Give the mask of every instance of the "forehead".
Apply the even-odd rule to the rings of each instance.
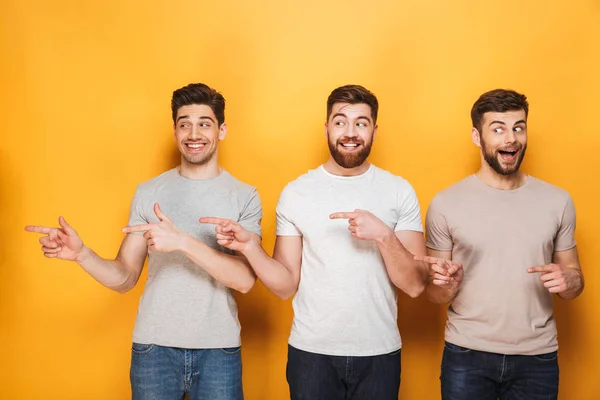
[[[367,117],[367,118],[371,119],[371,108],[368,104],[364,103],[348,104],[350,103],[334,103],[331,112],[331,116],[340,113],[345,115],[349,118]]]
[[[177,112],[177,118],[183,116],[187,116],[191,118],[209,117],[216,121],[216,117],[213,111],[209,106],[202,104],[203,105],[197,104],[190,105],[186,105],[179,108]]]
[[[503,122],[508,125],[509,124],[513,124],[519,121],[526,121],[526,115],[524,110],[510,110],[512,111],[500,112],[488,112],[484,113],[482,122],[484,126],[488,125],[495,121]]]

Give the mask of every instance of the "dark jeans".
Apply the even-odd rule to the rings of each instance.
[[[152,344],[143,344],[133,343],[130,375],[133,400],[182,400],[187,393],[190,400],[243,400],[242,385],[242,372],[240,347],[217,349],[188,349],[165,347]]]
[[[399,391],[401,367],[401,350],[382,355],[358,357],[342,356],[330,356],[307,352],[288,346],[288,360],[286,374],[292,400],[397,400]]]
[[[473,350],[446,342],[443,354],[441,373],[442,400],[544,400],[557,399],[558,393],[559,371],[558,365],[557,352],[529,356],[521,355],[506,355]]]

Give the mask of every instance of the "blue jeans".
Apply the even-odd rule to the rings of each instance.
[[[130,376],[133,400],[182,400],[185,394],[189,395],[190,400],[243,400],[242,383],[241,351],[240,347],[219,349],[188,349],[165,347],[152,344],[143,344],[133,343]]]
[[[397,400],[400,384],[401,362],[401,351],[399,350],[388,354],[362,357],[330,356],[307,352],[288,346],[288,359],[286,375],[290,390],[292,400]]]
[[[443,400],[541,400],[557,400],[558,393],[559,371],[558,365],[557,352],[529,356],[521,355],[504,355],[473,350],[446,342],[443,354],[441,373],[441,387]]]

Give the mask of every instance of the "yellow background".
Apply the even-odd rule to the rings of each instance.
[[[226,119],[230,130],[220,149],[220,163],[235,176],[257,187],[264,203],[264,247],[271,252],[274,240],[274,207],[283,185],[324,161],[328,155],[323,133],[326,97],[334,87],[358,82],[376,93],[380,101],[379,131],[370,161],[410,180],[420,197],[423,215],[435,193],[475,170],[479,162],[477,148],[470,142],[470,106],[482,92],[498,87],[513,88],[526,94],[530,100],[529,147],[523,169],[571,192],[578,211],[577,239],[587,282],[585,293],[573,302],[556,301],[559,332],[562,400],[600,399],[597,369],[600,362],[599,251],[598,161],[600,138],[597,110],[600,105],[600,1],[482,0],[326,1],[130,1],[2,0],[0,7],[0,324],[0,399],[127,399],[130,395],[128,376],[131,332],[146,274],[135,289],[123,296],[104,289],[74,264],[43,258],[35,235],[22,231],[25,224],[53,224],[63,214],[88,245],[107,258],[116,255],[136,185],[177,164],[178,158],[172,137],[169,102],[173,90],[191,82],[204,82],[220,90],[227,99]],[[247,399],[283,399],[289,396],[285,380],[286,342],[292,318],[291,302],[281,301],[258,284],[248,295],[238,296],[243,333],[244,386]],[[444,309],[421,298],[414,300],[401,296],[399,324],[404,341],[401,399],[439,399],[439,368],[443,339]]]

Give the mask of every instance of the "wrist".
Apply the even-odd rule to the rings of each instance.
[[[75,261],[79,264],[85,263],[85,262],[92,254],[93,253],[91,249],[84,245],[81,250],[77,253]]]
[[[376,243],[380,245],[387,245],[397,238],[396,237],[394,233],[391,229],[388,228],[387,230],[383,232],[380,236],[375,239]]]
[[[255,240],[254,239],[250,239],[249,241],[245,243],[243,247],[240,249],[240,253],[241,253],[246,256],[246,255],[256,253],[257,250],[261,247],[259,243]]]

